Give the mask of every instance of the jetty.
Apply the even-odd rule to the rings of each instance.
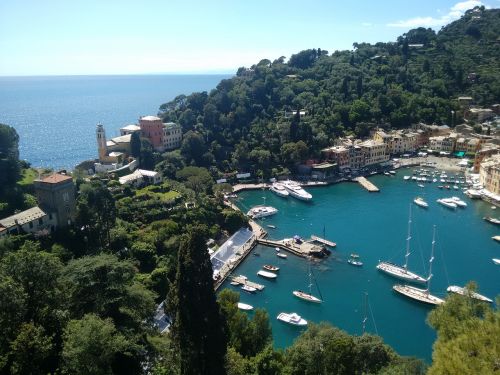
[[[336,243],[319,237],[314,235],[311,235],[311,240],[314,241],[315,241],[328,246],[331,247],[336,247]]]
[[[244,285],[252,287],[260,291],[261,291],[264,289],[264,285],[259,284],[251,281],[240,275],[240,276],[231,277],[233,278],[230,280],[237,282],[241,285]]]
[[[378,192],[381,190],[369,181],[364,177],[358,177],[354,179],[353,180],[357,182],[367,190],[370,192]]]
[[[289,252],[300,257],[306,257],[311,255],[318,257],[323,257],[325,254],[323,249],[319,246],[315,245],[310,242],[304,241],[300,243],[296,242],[293,238],[286,238],[282,240],[274,240],[259,238],[255,240],[258,243],[267,246],[281,249]]]

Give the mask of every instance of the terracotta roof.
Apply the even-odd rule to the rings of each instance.
[[[73,178],[70,176],[57,173],[56,173],[52,175],[41,179],[41,182],[45,183],[56,184],[65,181],[70,180]]]

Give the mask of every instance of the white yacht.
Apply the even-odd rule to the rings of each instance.
[[[469,189],[464,193],[467,195],[472,199],[480,199],[481,197],[481,193],[478,191],[473,189]]]
[[[253,310],[253,306],[251,305],[239,302],[238,303],[237,305],[238,309],[245,311],[249,311]]]
[[[412,177],[408,175],[407,175],[405,177],[404,175],[404,180],[408,180]]]
[[[277,275],[275,273],[261,270],[257,272],[257,276],[258,275],[265,278],[272,279],[276,279],[277,277]]]
[[[287,190],[283,185],[283,184],[276,182],[274,182],[271,187],[270,190],[271,191],[277,195],[283,197],[287,197],[289,196],[289,192]]]
[[[416,197],[413,201],[415,204],[419,206],[424,208],[428,208],[429,205],[428,204],[422,197]]]
[[[435,227],[434,225],[432,243],[431,256],[429,260],[429,274],[426,280],[427,284],[426,289],[417,288],[412,286],[406,285],[394,285],[393,290],[401,294],[418,301],[433,305],[437,305],[441,304],[445,302],[444,300],[429,293],[430,287],[430,282],[432,278],[432,265],[434,258],[435,234]]]
[[[456,209],[457,208],[457,204],[453,201],[448,198],[444,198],[442,199],[438,199],[437,202],[448,208]]]
[[[249,285],[246,285],[246,284],[242,286],[241,289],[247,292],[251,293],[255,293],[257,289],[256,288]]]
[[[486,302],[492,303],[494,301],[493,300],[485,296],[475,292],[470,291],[466,288],[465,288],[458,286],[452,285],[447,288],[447,292],[459,294],[465,296],[469,296],[475,299]]]
[[[276,214],[278,211],[276,208],[269,206],[258,205],[251,208],[247,213],[248,216],[253,219],[256,219]]]
[[[308,201],[312,200],[312,195],[306,191],[296,182],[291,180],[283,181],[283,185],[287,190],[291,196],[301,200]]]
[[[454,196],[450,198],[457,206],[465,208],[466,206],[467,208],[467,203],[460,199],[459,197]]]
[[[410,253],[411,227],[411,204],[410,206],[408,226],[408,232],[406,241],[406,245],[405,264],[401,266],[385,261],[379,263],[376,267],[379,270],[387,274],[396,278],[404,280],[409,282],[424,283],[426,282],[426,279],[419,275],[415,273],[408,270],[408,261]]]
[[[307,321],[301,317],[301,316],[296,313],[287,313],[281,312],[277,317],[277,319],[284,322],[292,325],[301,326],[305,326],[307,325]]]
[[[492,258],[493,263],[497,265],[500,265],[500,259],[496,258]]]

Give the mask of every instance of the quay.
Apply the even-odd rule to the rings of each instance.
[[[357,182],[367,190],[370,192],[378,192],[380,191],[379,188],[369,181],[364,177],[358,177],[352,180]]]
[[[239,283],[240,285],[244,285],[252,287],[260,291],[261,291],[264,289],[264,285],[259,284],[251,281],[242,276],[236,276],[232,278],[232,280]]]
[[[322,248],[309,242],[296,243],[294,239],[290,238],[285,239],[281,240],[272,240],[261,238],[259,238],[255,241],[258,243],[267,246],[281,249],[289,252],[300,257],[306,257],[310,255],[318,257],[323,257],[324,253]]]
[[[319,237],[314,235],[311,235],[311,240],[314,241],[315,241],[328,246],[331,247],[336,247],[336,243],[333,242]]]

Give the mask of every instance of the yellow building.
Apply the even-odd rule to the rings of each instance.
[[[500,195],[500,154],[496,154],[486,159],[481,163],[479,172],[480,176],[480,182],[484,187],[485,189],[494,194]]]
[[[375,132],[373,139],[375,142],[382,143],[386,144],[386,152],[388,155],[395,154],[402,154],[416,151],[419,146],[420,134],[416,132],[406,131],[400,130],[396,131],[392,131],[388,133],[380,130]]]
[[[385,162],[389,160],[389,154],[385,152],[387,147],[385,143],[377,142],[373,140],[368,140],[359,144],[362,150],[364,157],[364,166],[367,166],[375,164],[379,164]]]

